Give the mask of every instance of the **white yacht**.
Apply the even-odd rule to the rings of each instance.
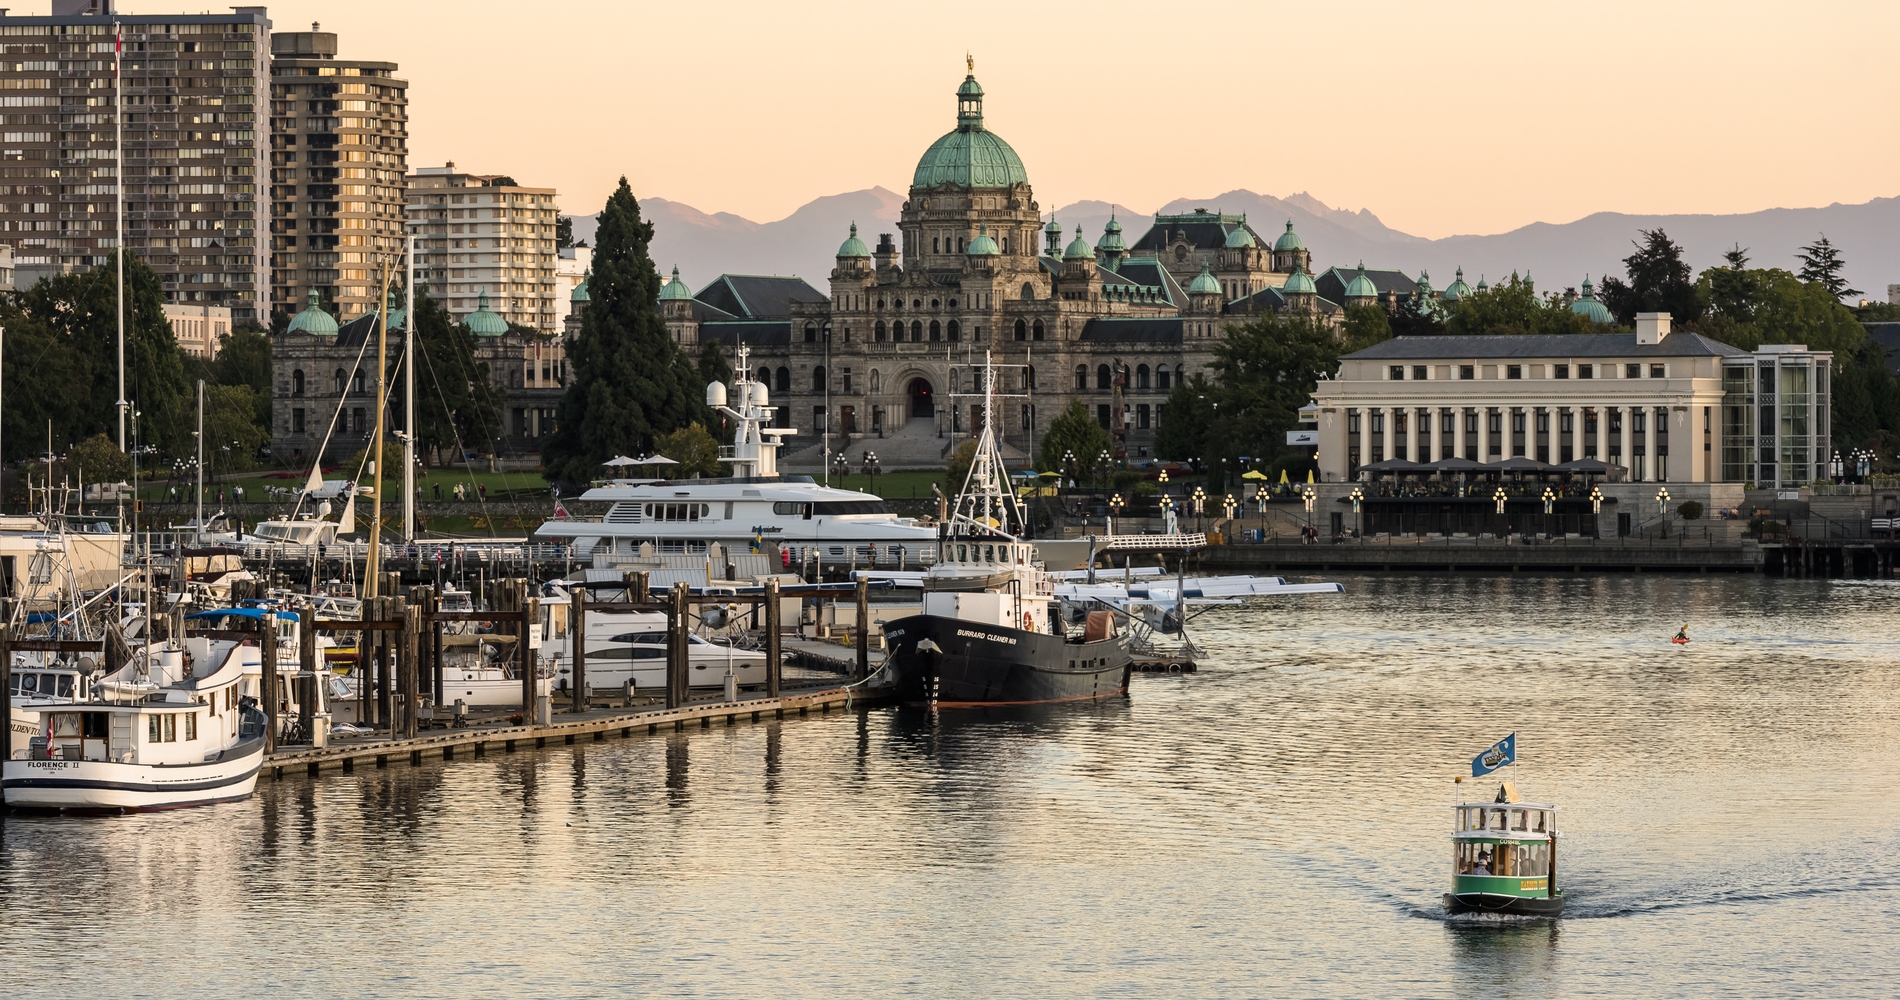
[[[733,444],[721,448],[721,460],[733,466],[731,478],[672,480],[614,480],[583,493],[581,500],[611,503],[607,513],[596,519],[557,518],[544,523],[534,534],[538,541],[569,544],[576,559],[593,558],[597,565],[612,565],[614,554],[635,555],[646,544],[659,554],[701,554],[715,542],[739,552],[786,547],[795,561],[814,555],[824,565],[919,567],[935,561],[936,530],[893,513],[886,502],[875,495],[817,485],[807,476],[780,476],[777,465],[780,438],[796,430],[769,426],[775,408],[768,405],[767,386],[749,376],[747,348],[740,347],[730,395],[725,385],[716,382],[707,387],[707,403],[735,424]]]

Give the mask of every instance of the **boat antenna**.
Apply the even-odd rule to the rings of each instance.
[[[116,225],[117,289],[116,293],[118,390],[116,400],[118,415],[119,445],[122,453],[127,451],[126,423],[127,407],[125,383],[124,270],[125,264],[123,136],[123,96],[121,62],[123,33],[119,22],[114,19],[114,77],[115,165],[114,185],[116,212]]]

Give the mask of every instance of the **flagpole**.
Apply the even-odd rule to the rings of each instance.
[[[412,232],[406,239],[404,346],[405,409],[403,426],[404,434],[404,469],[403,538],[405,543],[413,542],[415,535],[415,497],[414,474],[416,437],[414,425],[415,409],[414,351],[416,322],[414,310],[415,258],[415,237]]]

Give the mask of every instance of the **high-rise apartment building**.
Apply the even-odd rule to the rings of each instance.
[[[268,275],[257,237],[269,207],[260,180],[266,148],[257,105],[266,92],[270,22],[263,7],[234,7],[226,14],[116,15],[109,0],[52,0],[51,16],[0,16],[0,243],[10,246],[23,273],[89,268],[107,263],[115,245],[118,179],[115,175],[115,24],[122,35],[124,209],[126,246],[158,272],[167,301],[229,307],[234,322],[256,321]]]
[[[382,264],[387,258],[401,269],[407,141],[407,81],[395,78],[396,63],[337,59],[338,36],[313,23],[311,32],[279,32],[271,38],[271,304],[285,316],[303,309],[313,288],[343,322],[377,309]]]
[[[457,171],[452,162],[441,168],[420,168],[408,178],[408,220],[417,240],[417,276],[459,321],[480,308],[485,293],[488,308],[510,322],[551,334],[559,331],[557,316],[556,229],[558,218],[555,189],[521,187],[506,175],[481,175]]]

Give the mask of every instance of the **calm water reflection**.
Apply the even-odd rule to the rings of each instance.
[[[1888,996],[1900,925],[1900,780],[1895,769],[1895,586],[1724,578],[1501,579],[1353,577],[1343,598],[1263,601],[1210,613],[1202,624],[1212,657],[1198,676],[1138,678],[1127,701],[1055,710],[951,714],[935,725],[915,713],[881,710],[267,784],[253,803],[126,819],[7,818],[0,842],[8,995],[543,996],[1456,996]],[[1555,925],[1464,924],[1441,919],[1452,776],[1472,753],[1512,729],[1520,732],[1520,786],[1562,805],[1571,917]],[[1682,620],[1694,622],[1693,646],[1666,644]]]

